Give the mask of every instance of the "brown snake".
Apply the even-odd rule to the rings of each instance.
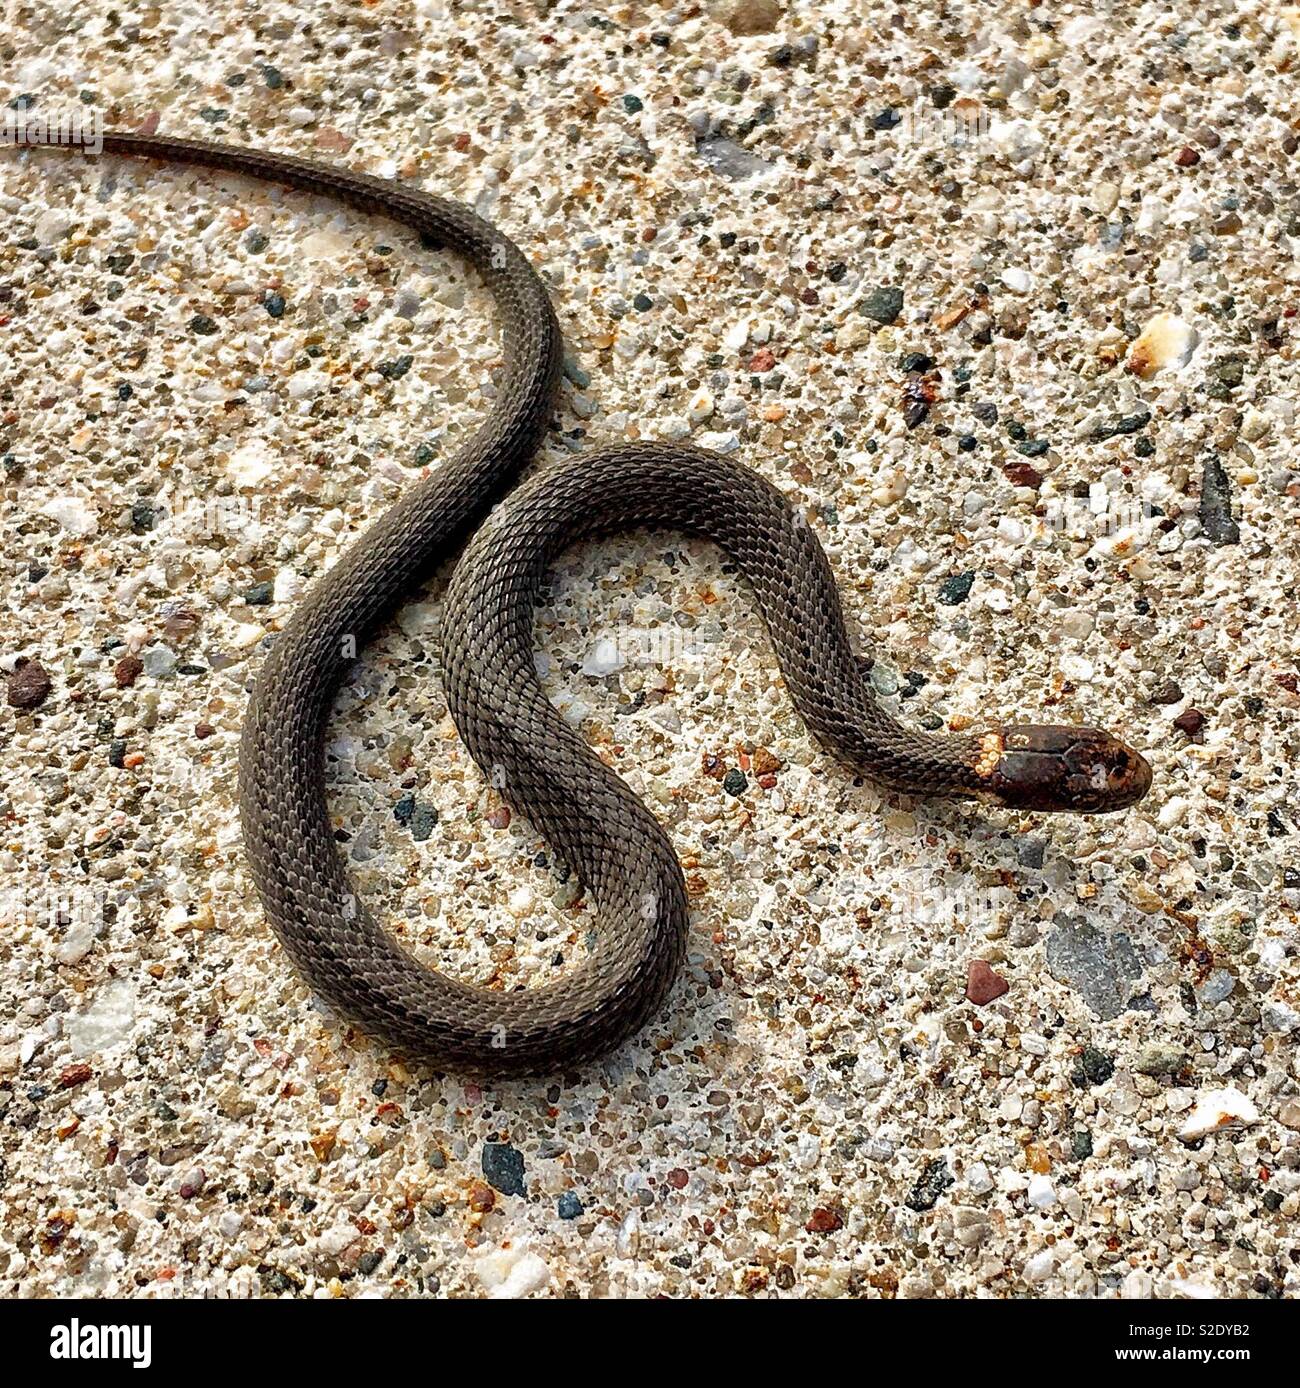
[[[576,540],[637,526],[669,527],[710,538],[734,560],[751,585],[794,703],[811,732],[837,757],[883,786],[914,793],[981,798],[1018,809],[1099,812],[1126,808],[1146,794],[1152,773],[1143,758],[1107,733],[1085,727],[1019,726],[966,735],[924,735],[902,726],[876,703],[847,633],[830,567],[811,529],[778,491],[753,471],[716,455],[679,445],[625,444],[549,467],[509,491],[538,447],[556,403],[563,342],[545,287],[515,244],[465,207],[392,182],[277,154],[163,137],[115,133],[103,136],[104,151],[198,165],[271,180],[391,218],[465,257],[481,275],[499,307],[505,361],[493,409],[460,454],[406,492],[313,586],[276,638],[256,681],[242,733],[239,788],[244,843],[266,914],[303,976],[325,1000],[372,1035],[437,1066],[503,1074],[550,1070],[606,1052],[639,1028],[660,1006],[683,956],[689,919],[682,869],[657,820],[560,717],[543,692],[534,667],[532,607],[551,561]],[[337,850],[326,806],[323,747],[332,701],[366,639],[469,538],[446,594],[443,640],[449,710],[473,757],[581,880],[598,910],[599,938],[586,961],[553,984],[507,992],[472,986],[423,967],[393,941],[352,892]]]

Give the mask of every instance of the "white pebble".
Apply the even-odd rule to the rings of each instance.
[[[1148,195],[1142,199],[1136,228],[1139,234],[1148,234],[1161,228],[1164,223],[1167,209],[1163,199],[1155,195]]]
[[[688,407],[688,416],[694,422],[701,422],[711,416],[714,411],[714,399],[711,393],[706,389],[701,389],[692,399]]]
[[[622,669],[625,663],[617,643],[613,639],[605,638],[597,641],[584,659],[580,668],[582,673],[590,676],[604,677]]]
[[[516,1248],[508,1248],[493,1251],[479,1257],[474,1264],[475,1275],[492,1299],[511,1299],[526,1296],[545,1287],[551,1279],[548,1265],[534,1253]]]
[[[1133,344],[1128,360],[1128,370],[1145,379],[1162,370],[1186,365],[1199,341],[1199,334],[1190,324],[1173,314],[1165,312],[1153,317]]]
[[[34,226],[35,239],[41,246],[50,246],[64,239],[71,227],[72,221],[68,214],[61,209],[52,209],[43,213],[37,220]]]
[[[313,370],[302,370],[290,377],[287,390],[291,398],[299,400],[314,398],[328,389],[330,379],[324,372]]]
[[[1001,272],[1001,282],[1014,293],[1023,294],[1029,293],[1035,283],[1031,274],[1023,269],[1016,267],[1008,267]]]
[[[890,468],[883,471],[877,484],[871,491],[872,500],[878,505],[884,506],[892,504],[905,496],[908,488],[907,478],[902,468]]]
[[[63,495],[47,502],[40,508],[41,513],[53,519],[65,532],[78,537],[89,537],[98,531],[98,516],[83,498],[72,495]]]
[[[1070,654],[1062,657],[1060,663],[1061,673],[1068,679],[1077,683],[1084,683],[1089,682],[1095,677],[1095,668],[1092,662],[1081,656]]]
[[[273,473],[273,465],[267,455],[265,446],[256,440],[242,445],[231,453],[227,467],[228,476],[240,488],[258,486]]]
[[[973,1195],[981,1195],[989,1193],[994,1187],[993,1179],[986,1165],[981,1162],[976,1162],[967,1168],[965,1175],[965,1187]]]
[[[81,1056],[107,1051],[127,1039],[135,1020],[136,992],[130,980],[119,978],[103,984],[87,1010],[67,1019],[65,1031],[74,1054]]]
[[[734,452],[739,446],[739,437],[734,431],[720,432],[715,431],[701,434],[698,441],[700,446],[704,449],[722,454]]]
[[[1271,1001],[1262,1007],[1262,1018],[1264,1026],[1267,1031],[1285,1034],[1289,1034],[1300,1028],[1300,1012],[1282,1001]]]
[[[1045,1210],[1057,1203],[1057,1196],[1053,1183],[1046,1175],[1038,1174],[1031,1178],[1027,1191],[1027,1198],[1030,1205],[1038,1210]]]
[[[1183,1142],[1191,1142],[1222,1129],[1250,1126],[1259,1121],[1259,1113],[1252,1101],[1237,1089],[1230,1087],[1202,1092],[1177,1134]]]
[[[1158,826],[1166,829],[1176,827],[1182,823],[1190,808],[1190,802],[1184,797],[1172,797],[1161,809],[1157,817]]]

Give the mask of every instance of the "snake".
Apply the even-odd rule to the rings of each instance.
[[[104,132],[102,152],[196,166],[280,184],[398,223],[469,263],[494,298],[503,359],[487,415],[457,454],[413,483],[308,589],[274,636],[253,684],[239,742],[238,799],[243,848],[266,918],[302,977],[323,1003],[375,1040],[439,1071],[504,1076],[553,1072],[599,1059],[633,1037],[663,1008],[686,951],[690,920],[684,871],[659,820],[552,705],[540,681],[534,649],[534,608],[558,555],[578,542],[629,530],[668,529],[714,542],[742,574],[765,625],[793,705],[816,740],[846,767],[891,792],[974,799],[1017,811],[1092,814],[1126,809],[1150,789],[1151,765],[1118,737],[1095,727],[991,723],[971,733],[918,731],[895,718],[873,693],[869,659],[854,648],[831,567],[805,512],[756,471],[729,457],[680,443],[626,442],[528,470],[557,410],[565,348],[544,280],[514,242],[468,207],[396,181],[279,153],[148,133]],[[464,745],[507,803],[542,833],[558,863],[575,875],[595,914],[594,941],[582,960],[550,982],[508,989],[476,984],[427,967],[397,942],[354,891],[341,861],[327,803],[324,748],[332,704],[369,638],[452,560],[440,631],[447,706]]]

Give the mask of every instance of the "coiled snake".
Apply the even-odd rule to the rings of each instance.
[[[159,136],[112,133],[102,138],[105,152],[204,166],[270,180],[393,219],[472,262],[493,295],[501,318],[504,364],[493,409],[461,453],[406,492],[313,586],[275,640],[257,678],[241,736],[239,795],[245,849],[268,919],[303,975],[321,996],[372,1035],[439,1067],[505,1074],[554,1069],[607,1051],[639,1028],[660,1007],[684,953],[689,918],[682,869],[660,824],[551,707],[535,672],[532,630],[534,598],[554,556],[583,537],[639,526],[665,526],[711,538],[735,561],[751,585],[795,705],[810,730],[839,759],[887,788],[924,794],[976,797],[1020,809],[1096,812],[1126,808],[1147,792],[1151,773],[1142,757],[1105,732],[1084,727],[1018,726],[965,735],[923,735],[899,724],[877,704],[848,638],[832,573],[810,528],[772,485],[732,460],[680,445],[626,444],[551,466],[509,491],[538,447],[557,400],[562,338],[546,289],[522,253],[501,233],[463,206],[388,181],[281,155]],[[367,638],[468,539],[446,595],[443,637],[448,703],[472,756],[583,882],[599,914],[598,942],[582,965],[549,985],[507,992],[476,987],[426,969],[400,948],[354,896],[337,852],[326,808],[323,746],[333,698]]]

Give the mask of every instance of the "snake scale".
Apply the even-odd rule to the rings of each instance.
[[[810,527],[774,486],[734,461],[692,447],[641,443],[617,446],[547,467],[510,490],[538,448],[556,404],[562,356],[561,332],[543,282],[516,245],[466,207],[393,182],[274,153],[152,135],[114,133],[103,136],[104,152],[202,166],[276,182],[394,220],[469,261],[492,293],[499,313],[504,361],[491,411],[462,451],[404,494],[310,589],[274,641],[255,682],[241,737],[239,796],[245,850],[267,917],[305,979],[328,1003],[375,1037],[437,1067],[503,1075],[553,1070],[603,1054],[639,1029],[661,1006],[684,954],[689,912],[681,867],[658,821],[552,708],[534,670],[534,599],[555,556],[578,540],[638,526],[670,527],[715,541],[746,576],[779,660],[787,688],[806,725],[837,758],[885,787],[920,794],[975,797],[1023,810],[1107,811],[1128,807],[1147,792],[1152,774],[1143,757],[1100,729],[1036,725],[993,727],[973,735],[927,735],[908,729],[879,706],[849,639],[831,569]],[[324,741],[333,699],[366,639],[466,541],[446,594],[443,637],[447,697],[453,720],[475,760],[582,882],[598,913],[597,942],[581,965],[545,986],[504,991],[475,986],[424,968],[395,942],[350,890],[325,805]]]

